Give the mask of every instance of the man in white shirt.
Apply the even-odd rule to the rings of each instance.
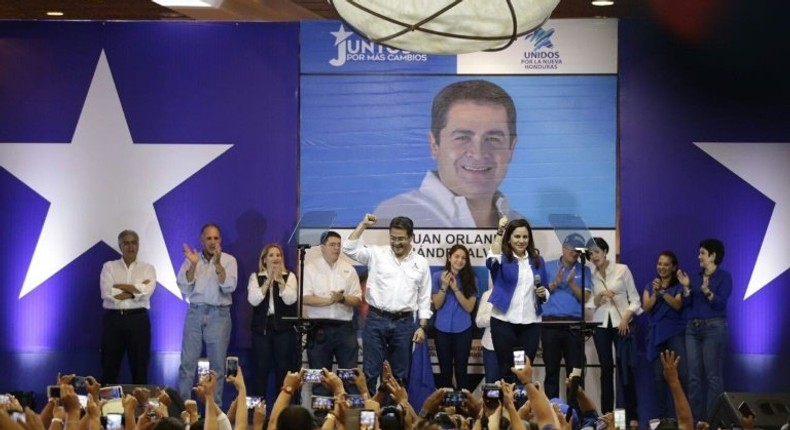
[[[358,345],[355,327],[352,323],[354,309],[360,305],[362,299],[359,278],[353,266],[340,258],[341,246],[341,237],[336,231],[327,231],[321,235],[321,258],[306,264],[304,272],[304,295],[303,302],[307,316],[311,321],[311,330],[308,337],[307,352],[310,368],[317,369],[325,368],[332,369],[334,355],[340,369],[356,368],[358,360]],[[315,384],[313,392],[317,395],[330,395],[329,391],[321,384]]]
[[[395,377],[405,385],[408,377],[413,342],[420,343],[425,340],[424,328],[431,316],[430,300],[431,292],[431,273],[427,260],[412,249],[413,223],[408,217],[394,217],[389,225],[389,246],[368,246],[360,239],[363,232],[378,221],[375,215],[367,214],[342,246],[344,254],[368,267],[365,298],[368,304],[368,311],[363,332],[363,365],[370,393],[375,391],[384,360],[388,360]],[[415,327],[414,312],[419,317],[419,326]]]
[[[437,169],[426,173],[419,189],[407,192],[380,203],[374,212],[383,223],[398,215],[409,216],[419,227],[486,228],[497,227],[498,219],[503,215],[511,219],[524,218],[511,209],[507,201],[498,188],[506,175],[517,140],[515,104],[509,94],[499,86],[485,80],[472,80],[453,83],[441,90],[434,99],[432,109],[432,126],[428,137],[432,158],[436,160]]]
[[[147,377],[150,358],[151,326],[148,311],[150,307],[150,298],[156,288],[156,272],[152,265],[137,260],[139,245],[139,235],[131,230],[123,230],[118,237],[118,244],[122,255],[121,259],[106,262],[103,266],[100,277],[100,285],[103,309],[101,351],[102,373],[101,383],[106,384],[117,384],[123,354],[127,354],[133,384],[148,384]]]

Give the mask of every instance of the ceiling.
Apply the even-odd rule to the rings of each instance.
[[[167,8],[147,0],[1,0],[0,5],[0,20],[190,20],[213,21],[291,21],[325,19],[337,19],[336,13],[327,0],[205,0],[215,6],[210,8],[173,7]],[[553,13],[551,18],[614,17],[618,18],[634,16],[640,12],[642,0],[615,0],[614,6],[602,7],[592,6],[589,0],[562,0]],[[50,11],[62,12],[62,16],[47,16]]]

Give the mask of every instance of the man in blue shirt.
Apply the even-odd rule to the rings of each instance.
[[[569,376],[573,368],[581,368],[584,362],[583,337],[578,331],[571,331],[568,324],[551,324],[557,321],[573,322],[581,319],[582,302],[586,302],[591,293],[591,271],[579,262],[579,252],[575,249],[584,247],[584,241],[581,235],[575,233],[570,235],[564,240],[561,259],[546,262],[546,269],[549,280],[550,298],[543,305],[542,321],[549,323],[542,326],[542,344],[546,375],[544,382],[545,392],[548,398],[559,397],[559,387],[560,365],[564,357],[566,372]],[[582,294],[582,268],[584,272],[584,291]]]

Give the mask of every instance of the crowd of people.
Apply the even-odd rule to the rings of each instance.
[[[574,385],[575,407],[550,398],[533,382],[531,361],[526,359],[523,367],[510,369],[516,380],[511,384],[503,380],[486,387],[482,396],[476,396],[467,390],[456,392],[441,387],[426,398],[418,412],[410,402],[408,392],[395,376],[387,360],[382,365],[382,388],[371,395],[364,372],[356,369],[353,383],[362,399],[361,405],[352,402],[343,382],[335,372],[322,368],[318,381],[330,394],[330,411],[318,420],[310,409],[294,404],[294,397],[306,382],[306,369],[286,373],[279,393],[270,410],[265,401],[251,406],[248,399],[245,379],[241,365],[225,378],[213,371],[202,376],[192,390],[203,408],[194,400],[183,401],[175,391],[173,399],[166,391],[158,390],[154,393],[140,387],[118,399],[122,407],[119,420],[113,426],[104,410],[107,401],[102,399],[98,382],[90,376],[84,388],[87,394],[86,404],[82,407],[75,388],[75,375],[58,376],[59,395],[49,398],[42,410],[37,412],[28,407],[23,408],[11,395],[0,406],[0,429],[7,430],[99,430],[103,428],[130,430],[245,430],[251,425],[254,430],[423,430],[475,430],[526,429],[559,430],[589,429],[616,430],[612,413],[600,415],[594,401],[588,397],[580,385]],[[693,423],[690,407],[680,384],[677,368],[679,359],[673,351],[666,350],[660,355],[662,371],[673,397],[677,415],[674,419],[659,420],[655,429],[692,429]],[[237,394],[227,411],[217,405],[212,394],[225,382],[234,386]],[[753,416],[743,419],[743,428],[753,428]]]

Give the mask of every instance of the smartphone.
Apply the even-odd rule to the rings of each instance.
[[[482,386],[483,400],[500,400],[501,396],[501,391],[500,387],[494,384],[486,384]]]
[[[743,417],[747,417],[749,416],[756,417],[755,413],[752,409],[746,402],[742,402],[738,407],[739,412],[740,412]]]
[[[311,396],[311,406],[314,411],[332,411],[334,408],[334,397],[324,396]]]
[[[515,385],[514,392],[514,400],[517,404],[522,405],[525,403],[528,398],[527,391],[524,385]]]
[[[616,428],[622,429],[626,429],[626,416],[625,409],[614,409],[614,423]]]
[[[372,430],[375,426],[375,422],[376,414],[374,410],[368,409],[364,409],[360,411],[359,426],[360,430]]]
[[[86,386],[86,378],[82,376],[76,376],[71,380],[71,384],[76,388],[85,388]]]
[[[364,396],[362,395],[355,394],[351,394],[346,397],[349,401],[350,405],[351,408],[356,409],[361,409],[365,407],[365,403]]]
[[[320,383],[322,375],[322,369],[306,369],[303,375],[303,382],[308,383]]]
[[[514,367],[518,370],[524,369],[526,365],[525,351],[519,348],[513,350]]]
[[[247,408],[249,409],[253,409],[258,406],[261,402],[262,401],[261,397],[253,397],[247,396],[246,399]]]
[[[107,430],[121,430],[123,427],[123,415],[115,413],[110,413],[105,416],[106,421],[105,428]]]
[[[459,391],[448,391],[443,394],[442,400],[442,406],[453,406],[455,407],[463,405],[466,398],[463,392]]]
[[[356,374],[355,369],[337,369],[336,373],[339,378],[344,382],[355,382],[356,378]]]
[[[226,362],[226,376],[236,376],[238,372],[238,366],[239,362],[238,357],[234,356],[228,356]]]
[[[198,360],[198,364],[197,371],[198,377],[202,377],[208,375],[210,371],[210,363],[208,359],[202,358]]]
[[[88,398],[87,395],[78,395],[79,402],[82,409],[86,409],[87,407]]]
[[[107,400],[122,399],[123,395],[123,391],[120,385],[114,386],[108,386],[100,388],[99,393],[99,398],[102,400]]]
[[[61,390],[59,385],[51,385],[47,386],[47,398],[60,398]]]

